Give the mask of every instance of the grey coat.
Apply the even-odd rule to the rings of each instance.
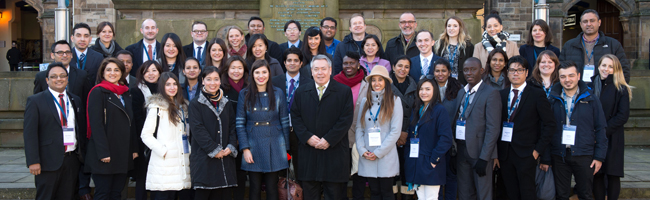
[[[393,177],[399,174],[400,167],[399,162],[397,149],[395,144],[401,135],[403,116],[401,101],[399,97],[394,96],[394,103],[393,112],[388,123],[380,123],[381,119],[377,118],[377,127],[380,128],[381,142],[381,146],[369,146],[368,130],[376,125],[374,122],[367,119],[371,118],[370,111],[373,111],[374,116],[378,114],[377,110],[380,102],[383,97],[384,91],[378,92],[372,91],[372,106],[364,113],[362,110],[367,101],[366,97],[361,98],[360,111],[356,117],[356,147],[359,153],[359,167],[358,175],[363,177],[378,178],[384,178]],[[371,152],[378,156],[376,160],[372,161],[363,157],[364,152]],[[362,126],[361,120],[366,120]]]

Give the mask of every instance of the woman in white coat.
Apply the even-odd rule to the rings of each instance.
[[[152,150],[149,153],[145,152],[145,156],[150,156],[150,161],[148,167],[146,182],[146,189],[151,191],[152,199],[163,200],[172,200],[178,197],[181,199],[191,199],[192,195],[189,163],[190,147],[188,139],[189,135],[188,123],[187,121],[188,111],[187,107],[188,103],[181,94],[182,88],[176,76],[170,72],[166,72],[161,75],[158,84],[158,90],[160,92],[149,97],[147,101],[147,115],[141,135],[144,144]]]
[[[393,181],[395,176],[399,175],[399,164],[398,153],[396,147],[396,143],[401,134],[403,116],[403,112],[400,98],[394,95],[391,88],[392,80],[389,76],[387,69],[383,66],[377,65],[366,78],[370,89],[364,94],[360,94],[362,109],[358,113],[356,127],[356,147],[360,156],[359,160],[358,175],[367,178],[371,193],[371,199],[394,200],[393,189]]]

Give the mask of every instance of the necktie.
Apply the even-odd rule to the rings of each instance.
[[[319,98],[319,100],[321,100],[323,93],[324,88],[325,90],[325,86],[320,86],[318,87],[319,93],[318,92]]]
[[[290,44],[290,48],[292,48],[296,46],[292,44],[291,46]]]
[[[200,64],[202,61],[203,56],[201,51],[202,47],[200,46],[198,47],[197,48],[197,53],[196,57],[198,60]]]
[[[66,125],[67,127],[67,119],[65,115],[64,114],[66,107],[65,103],[63,99],[64,94],[59,94],[59,103],[61,106],[61,114],[60,112],[61,125],[65,127]]]
[[[147,54],[148,52],[149,59],[153,59],[152,49],[152,45],[149,44],[147,50]]]
[[[289,102],[289,108],[290,108],[293,101],[293,93],[295,89],[295,84],[294,86],[295,81],[296,80],[292,79],[290,81],[289,93],[288,95],[290,99]]]
[[[422,67],[423,65],[422,70],[422,75],[426,76],[428,74],[429,68],[429,63],[428,59],[424,58],[423,60]]]
[[[82,63],[85,59],[85,55],[86,57],[85,53],[82,53],[80,56],[80,61],[82,61]]]
[[[518,97],[518,92],[520,92],[516,89],[513,89],[514,95],[513,100],[512,98],[510,108],[515,109],[517,108],[512,108],[515,106],[516,100]],[[513,113],[511,115],[509,120],[512,121],[514,116],[514,110]]]

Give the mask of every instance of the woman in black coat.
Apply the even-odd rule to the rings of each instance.
[[[445,29],[436,42],[434,46],[434,53],[439,56],[447,60],[451,63],[452,69],[450,72],[452,77],[460,81],[461,84],[467,84],[462,70],[465,60],[473,55],[474,50],[474,46],[471,42],[471,36],[467,33],[464,21],[458,17],[452,16],[446,20]]]
[[[531,77],[535,66],[531,63],[536,63],[540,54],[544,51],[548,50],[552,51],[555,55],[560,55],[560,49],[552,45],[553,35],[547,23],[543,20],[537,18],[530,27],[529,32],[529,37],[526,44],[520,46],[519,51],[520,55],[526,58],[526,59],[530,65],[528,71],[528,77]]]
[[[620,178],[624,176],[624,125],[627,121],[629,117],[629,113],[630,101],[632,97],[631,91],[631,87],[626,83],[620,62],[616,56],[611,54],[606,54],[600,59],[598,67],[599,74],[593,77],[590,86],[594,91],[595,95],[599,96],[607,122],[606,134],[608,139],[607,155],[601,169],[594,177],[593,185],[594,197],[595,200],[603,200],[607,197],[608,200],[617,200],[620,192]],[[607,185],[605,182],[605,177],[607,177]]]
[[[138,135],[134,133],[134,120],[131,103],[132,99],[127,86],[124,76],[122,75],[125,70],[123,63],[115,58],[108,58],[103,61],[99,68],[97,80],[102,81],[91,90],[88,98],[87,111],[89,126],[87,135],[89,139],[85,163],[87,173],[91,171],[95,186],[95,199],[100,200],[108,199],[119,200],[123,188],[127,178],[127,171],[133,167],[133,161],[138,155],[138,147],[135,142]]]
[[[104,58],[109,57],[117,57],[117,53],[122,50],[123,50],[115,40],[115,36],[114,27],[110,22],[105,21],[99,23],[97,27],[97,33],[98,37],[95,41],[95,44],[92,46],[90,48],[102,54]]]
[[[235,120],[236,114],[229,100],[223,96],[223,92],[220,88],[221,83],[217,68],[213,66],[208,66],[203,71],[201,76],[204,84],[201,95],[192,100],[189,107],[189,112],[190,128],[192,133],[190,163],[191,178],[196,200],[221,199],[224,194],[229,192],[229,188],[237,186],[235,158],[238,154],[237,149],[237,139],[235,125]]]

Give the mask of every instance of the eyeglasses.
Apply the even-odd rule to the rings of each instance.
[[[53,75],[49,76],[49,79],[57,79],[62,78],[60,79],[65,79],[69,76],[67,74],[63,74],[58,76],[57,75]]]
[[[399,23],[403,25],[406,24],[414,24],[417,22],[415,21],[400,21]]]
[[[299,29],[297,28],[287,28],[286,31],[287,32],[299,31]]]
[[[336,26],[329,26],[323,25],[325,26],[321,26],[322,29],[327,30],[336,30]]]
[[[519,68],[521,69],[508,69],[509,74],[521,74],[525,73],[526,69]]]
[[[192,33],[199,34],[203,34],[209,32],[206,30],[195,30],[191,32],[194,32]]]
[[[61,56],[68,55],[72,55],[72,52],[70,51],[58,51],[53,53],[57,54],[55,55]]]

